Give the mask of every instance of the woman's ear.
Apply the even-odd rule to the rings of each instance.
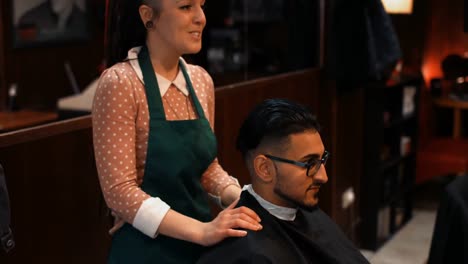
[[[254,170],[256,175],[259,179],[265,183],[269,183],[272,182],[276,172],[273,165],[271,160],[269,159],[264,155],[258,155],[254,157],[253,162]]]
[[[149,6],[142,4],[144,5],[140,5],[139,10],[140,17],[143,24],[146,26],[148,22],[152,21],[150,22],[152,23],[154,17],[154,13],[153,9]]]

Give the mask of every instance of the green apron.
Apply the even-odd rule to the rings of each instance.
[[[138,57],[144,80],[150,118],[147,156],[143,181],[141,189],[153,197],[158,197],[169,204],[173,210],[204,222],[212,220],[205,193],[200,182],[201,176],[216,157],[216,139],[193,88],[192,84],[183,63],[178,63],[184,75],[189,93],[192,99],[199,119],[189,120],[167,121],[165,115],[160,92],[155,74],[149,57],[147,48],[143,47]],[[109,263],[116,264],[194,263],[203,252],[204,247],[184,241],[171,238],[160,234],[154,239],[142,233],[127,223],[113,235],[112,244],[109,257]]]

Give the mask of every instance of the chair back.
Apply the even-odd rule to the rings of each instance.
[[[441,200],[437,214],[429,255],[428,264],[459,263],[468,263],[468,236],[468,175],[458,177],[446,187]]]
[[[1,247],[4,251],[8,253],[10,251],[14,248],[15,244],[10,226],[10,210],[9,197],[3,168],[0,164],[0,235]]]

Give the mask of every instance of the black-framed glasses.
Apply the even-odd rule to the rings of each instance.
[[[325,165],[330,155],[328,151],[325,151],[321,159],[319,159],[313,158],[306,162],[301,162],[287,159],[270,155],[269,154],[265,154],[266,157],[272,160],[291,164],[302,167],[307,169],[306,175],[309,177],[313,177],[319,170],[321,165],[323,164]]]

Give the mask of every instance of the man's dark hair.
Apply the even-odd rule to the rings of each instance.
[[[321,128],[315,117],[307,107],[298,103],[283,99],[267,99],[255,107],[244,122],[240,129],[236,144],[238,149],[242,154],[244,158],[250,150],[257,148],[262,141],[267,140],[274,140],[276,143],[285,139],[290,135],[303,132],[307,130],[314,130],[318,132]]]

